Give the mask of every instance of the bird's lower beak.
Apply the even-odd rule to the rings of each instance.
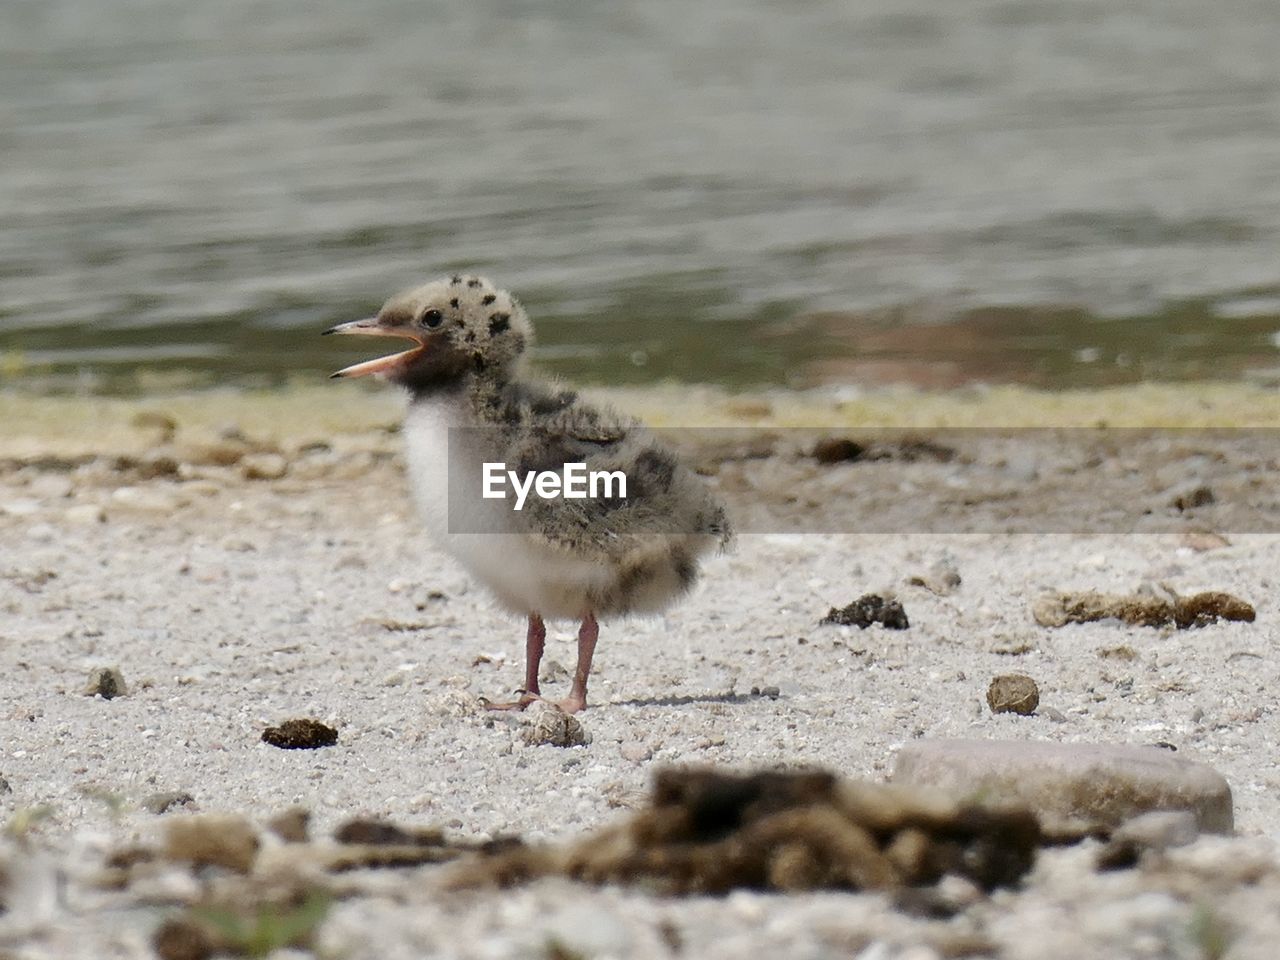
[[[411,328],[406,326],[385,326],[376,318],[368,318],[340,324],[324,331],[324,335],[339,334],[354,334],[370,336],[393,337],[415,341],[417,346],[395,354],[351,365],[331,374],[331,378],[350,378],[374,374],[389,374],[405,368],[424,352],[426,344],[423,338]]]

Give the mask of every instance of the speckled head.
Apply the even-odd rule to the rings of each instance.
[[[489,280],[474,276],[454,276],[399,293],[387,301],[375,317],[341,324],[325,332],[397,337],[416,342],[410,350],[343,368],[332,376],[346,378],[375,374],[419,392],[448,388],[476,375],[501,376],[513,374],[532,342],[532,327],[524,310],[510,294],[495,287]]]

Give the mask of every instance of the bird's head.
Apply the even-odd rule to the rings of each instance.
[[[453,275],[398,294],[386,302],[375,317],[343,323],[325,333],[395,337],[413,341],[416,345],[402,352],[349,366],[331,375],[340,379],[374,374],[414,389],[444,388],[476,373],[500,374],[509,371],[520,362],[532,340],[532,327],[524,310],[512,296],[482,277]]]

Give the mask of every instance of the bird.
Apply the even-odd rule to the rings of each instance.
[[[511,294],[480,275],[452,275],[394,294],[372,317],[338,324],[324,333],[404,338],[415,345],[401,352],[348,366],[331,375],[341,379],[372,376],[402,387],[409,395],[402,432],[409,484],[426,532],[506,609],[527,619],[524,684],[513,701],[482,701],[491,710],[521,710],[542,699],[539,676],[548,619],[578,623],[576,664],[568,696],[551,704],[569,715],[585,709],[600,619],[659,613],[693,588],[705,556],[728,547],[734,535],[724,507],[698,475],[640,421],[582,398],[577,391],[530,373],[528,361],[534,328],[524,308]],[[570,497],[569,469],[594,480],[583,497]],[[560,496],[553,483],[531,480],[561,471]]]

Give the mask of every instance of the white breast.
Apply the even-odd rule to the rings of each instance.
[[[508,502],[481,497],[482,463],[498,454],[483,450],[484,430],[471,425],[461,405],[447,400],[418,400],[410,405],[403,425],[410,484],[425,527],[433,539],[511,610],[526,614],[535,612],[549,618],[577,618],[588,610],[588,595],[606,584],[613,574],[601,564],[566,555],[520,530]]]

